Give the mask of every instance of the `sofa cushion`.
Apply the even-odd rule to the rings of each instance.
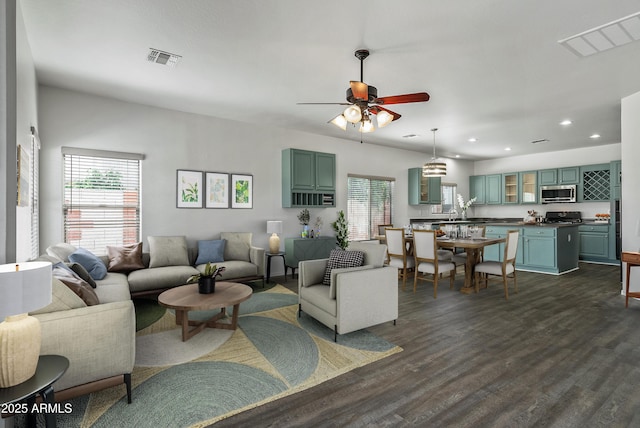
[[[160,289],[164,289],[186,284],[187,279],[191,276],[199,273],[197,269],[191,266],[167,266],[163,267],[144,269],[133,271],[128,275],[127,279],[129,283],[129,288],[132,293]]]
[[[239,278],[257,276],[258,274],[258,266],[249,262],[234,260],[224,261],[216,264],[217,267],[225,267],[225,269],[218,278],[218,280],[234,279]],[[203,272],[206,264],[201,264],[196,266],[196,268],[199,272]]]
[[[235,260],[251,262],[250,253],[252,233],[246,232],[221,232],[221,239],[227,240],[224,250],[224,261]]]
[[[111,246],[107,246],[108,264],[108,272],[121,272],[126,273],[135,270],[145,268],[142,258],[142,242],[137,243],[120,247]]]
[[[54,277],[52,279],[52,302],[48,305],[38,310],[30,312],[30,315],[47,313],[68,310],[87,306],[87,304],[75,293],[66,285]]]
[[[224,261],[224,252],[226,240],[222,239],[220,240],[202,240],[198,241],[198,255],[195,263],[196,265],[205,264],[208,262],[212,263],[216,263]]]
[[[74,272],[82,279],[88,283],[92,288],[96,288],[96,283],[87,270],[81,264],[77,263],[71,263],[71,261],[68,265],[69,268]]]
[[[351,250],[355,250],[362,251],[364,255],[363,265],[371,265],[374,267],[381,267],[385,264],[386,258],[387,246],[376,242],[350,242],[348,249]]]
[[[347,251],[339,249],[335,249],[330,251],[330,256],[328,261],[323,282],[324,285],[331,285],[331,270],[338,268],[345,268],[362,266],[364,259],[364,253],[361,251]]]
[[[94,280],[98,280],[103,279],[107,272],[106,266],[104,264],[98,257],[89,251],[83,248],[79,248],[68,256],[68,261],[81,264],[89,273]]]
[[[337,300],[329,297],[329,288],[319,284],[303,288],[305,289],[301,290],[301,299],[309,302],[333,316],[337,316]]]
[[[131,300],[129,285],[126,274],[115,272],[108,272],[104,279],[97,282],[97,288],[94,290],[99,299],[101,304],[115,302]]]
[[[169,266],[189,266],[189,261],[186,236],[149,236],[148,238],[150,253],[150,260],[149,267],[153,268]]]
[[[72,253],[76,251],[76,247],[70,244],[64,243],[60,243],[48,247],[45,252],[50,256],[57,258],[61,261],[68,262],[69,260],[68,256]]]
[[[61,281],[83,300],[87,306],[90,306],[99,304],[99,300],[92,287],[78,276],[66,266],[62,263],[59,263],[55,265],[54,264],[52,273],[53,277]]]

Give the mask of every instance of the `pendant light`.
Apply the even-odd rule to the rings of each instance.
[[[437,160],[436,156],[435,143],[435,134],[438,129],[436,128],[430,129],[433,133],[433,156],[430,161],[423,165],[422,176],[425,177],[441,177],[446,176],[446,163]]]

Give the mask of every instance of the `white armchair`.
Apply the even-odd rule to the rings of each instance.
[[[398,291],[397,268],[383,265],[386,255],[386,245],[371,243],[362,243],[352,242],[347,250],[364,251],[363,267],[332,269],[330,286],[322,285],[328,259],[309,260],[299,262],[298,292],[299,296],[299,316],[305,312],[334,331],[334,341],[337,341],[337,334],[344,334],[389,321],[395,322],[398,316]]]

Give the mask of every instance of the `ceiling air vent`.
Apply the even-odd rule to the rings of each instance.
[[[578,56],[583,57],[589,56],[606,50],[624,45],[631,42],[640,40],[640,12],[633,14],[594,28],[559,41],[557,41]]]
[[[167,65],[171,67],[175,67],[175,66],[181,58],[181,56],[156,49],[150,48],[149,55],[148,53],[147,59],[148,61],[163,65]]]
[[[549,140],[547,139],[537,139],[539,140],[535,140],[531,141],[531,144],[536,144],[549,142]]]

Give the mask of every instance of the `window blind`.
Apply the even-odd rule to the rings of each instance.
[[[370,239],[378,233],[378,225],[385,224],[392,224],[392,215],[394,200],[393,198],[394,192],[395,179],[391,178],[359,176],[351,175],[348,178],[348,208],[347,217],[349,224],[349,239],[354,241]]]
[[[90,150],[63,148],[64,175],[63,208],[65,242],[75,246],[85,248],[99,255],[106,254],[106,246],[120,246],[140,242],[141,196],[141,165],[142,155],[117,152],[96,151],[94,156]]]

